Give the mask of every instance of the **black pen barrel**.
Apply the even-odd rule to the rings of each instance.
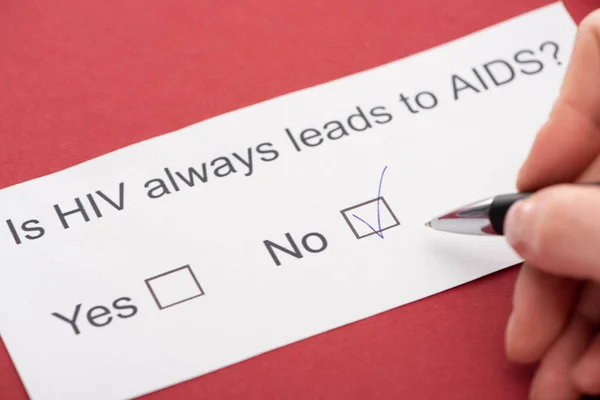
[[[489,211],[489,219],[493,229],[497,234],[502,235],[504,234],[504,220],[509,209],[514,203],[531,195],[531,193],[527,193],[515,193],[496,196],[491,203]]]

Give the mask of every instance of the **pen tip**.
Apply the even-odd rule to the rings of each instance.
[[[431,228],[432,227],[431,222],[430,220],[429,222],[425,223],[425,226]]]

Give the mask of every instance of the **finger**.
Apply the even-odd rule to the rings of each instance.
[[[580,391],[589,394],[600,394],[600,336],[597,334],[581,358],[573,369],[572,378],[575,385]],[[595,282],[588,282],[582,292],[577,308],[576,312],[584,318],[586,318],[591,326],[597,326],[600,321],[600,284]]]
[[[506,349],[508,358],[513,361],[527,363],[538,361],[554,342],[563,330],[577,299],[579,282],[573,280],[551,275],[525,263],[520,270],[513,299],[513,310],[507,326],[506,337]]]
[[[582,174],[578,177],[576,181],[581,182],[596,182],[600,180],[600,156],[595,158]]]
[[[600,335],[597,335],[592,342],[573,370],[572,377],[575,387],[582,392],[587,394],[594,395],[600,394]]]
[[[592,328],[586,319],[576,314],[565,330],[544,356],[533,380],[530,398],[533,400],[546,399],[574,400],[579,398],[580,392],[575,386],[571,378],[571,372],[574,366],[584,352],[592,334]]]
[[[560,93],[547,123],[542,127],[520,172],[518,182],[520,190],[530,190],[556,183],[574,181],[600,152],[600,73],[600,11],[595,11],[586,17],[580,24],[569,64]]]
[[[600,187],[576,185],[557,185],[542,190],[526,199],[515,203],[509,210],[504,227],[507,240],[522,257],[538,268],[549,273],[567,277],[600,281],[600,257],[598,257],[598,248],[600,241]]]

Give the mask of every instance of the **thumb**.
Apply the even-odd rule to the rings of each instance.
[[[577,185],[557,185],[540,191],[525,199],[514,204],[509,210],[504,227],[505,236],[512,247],[525,259],[538,268],[549,273],[574,278],[600,280],[600,187]]]

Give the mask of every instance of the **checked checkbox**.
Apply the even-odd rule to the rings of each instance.
[[[372,235],[376,235],[382,239],[384,238],[383,231],[400,225],[400,223],[387,203],[382,195],[382,188],[384,177],[388,167],[386,166],[382,171],[379,181],[377,196],[375,199],[341,210],[341,213],[351,230],[357,239],[361,239]]]
[[[379,197],[340,211],[346,222],[357,239],[361,239],[373,235],[377,235],[383,239],[383,231],[393,228],[400,225],[400,223],[390,207],[383,197]]]

